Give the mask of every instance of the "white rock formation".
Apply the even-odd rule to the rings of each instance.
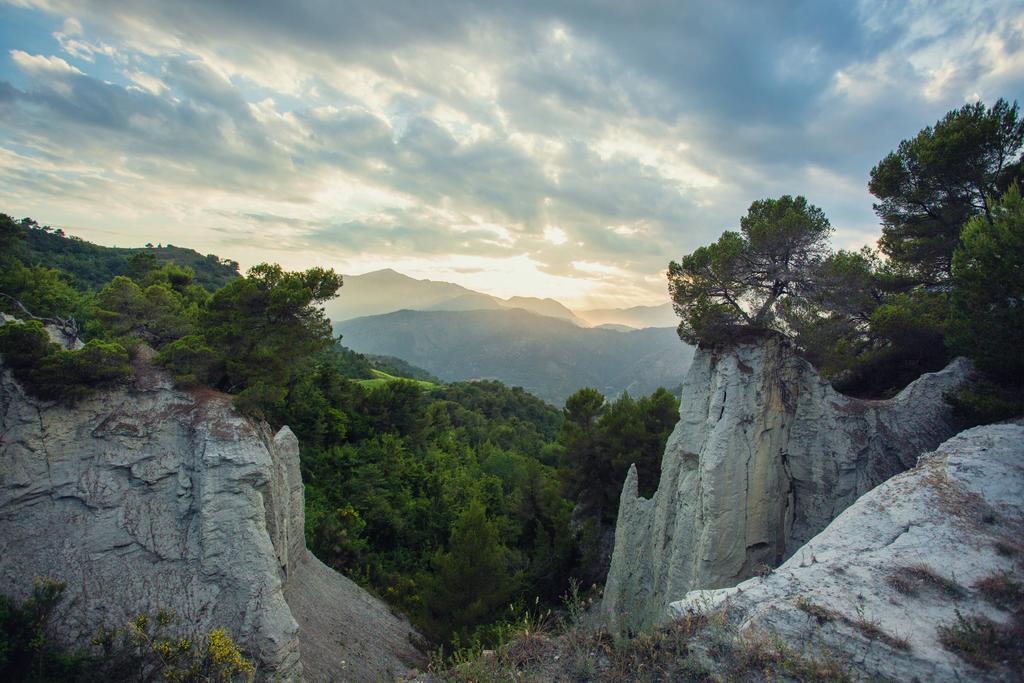
[[[258,665],[259,677],[276,680],[391,680],[422,658],[413,646],[414,631],[384,605],[314,558],[305,547],[303,497],[297,440],[286,427],[274,436],[265,425],[236,414],[229,397],[206,389],[174,391],[166,374],[140,359],[130,386],[94,395],[71,408],[31,399],[6,370],[0,378],[0,592],[21,597],[30,592],[35,577],[50,577],[66,582],[62,627],[67,640],[85,644],[99,625],[123,625],[132,617],[167,607],[200,633],[225,626]]]
[[[635,468],[629,471],[620,500],[613,556],[602,607],[613,627],[621,630],[648,626],[664,618],[666,605],[693,589],[731,586],[765,568],[778,566],[866,491],[914,465],[917,457],[954,433],[943,393],[963,381],[970,369],[966,360],[955,361],[944,371],[923,376],[890,401],[857,400],[839,394],[806,362],[794,355],[782,338],[772,337],[721,351],[698,349],[683,386],[680,419],[666,445],[658,489],[651,500],[638,497]]]
[[[827,650],[845,659],[867,680],[931,681],[1018,680],[1021,673],[997,665],[987,672],[974,667],[939,643],[939,628],[957,623],[957,612],[966,618],[980,615],[1000,624],[1010,625],[1014,607],[979,589],[979,581],[1008,579],[1020,586],[1024,546],[1024,425],[1004,424],[974,428],[949,439],[934,452],[923,456],[916,468],[896,476],[863,496],[769,576],[745,581],[732,588],[691,592],[669,607],[670,614],[679,615],[691,610],[724,607],[741,629],[762,629],[778,635],[798,649]]]

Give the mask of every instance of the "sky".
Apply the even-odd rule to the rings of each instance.
[[[237,260],[245,267],[269,260],[295,270],[321,264],[351,275],[389,267],[419,278],[450,281],[495,295],[552,296],[575,308],[666,303],[666,264],[734,228],[754,199],[802,194],[830,216],[837,249],[873,244],[881,231],[866,186],[871,168],[906,138],[966,103],[1024,96],[1024,0],[951,2],[922,0],[691,2],[654,0],[574,2],[352,2],[321,0],[0,0],[0,212],[31,217],[102,245],[170,243]]]

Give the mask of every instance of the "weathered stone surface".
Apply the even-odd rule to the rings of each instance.
[[[664,618],[666,604],[693,589],[727,587],[753,575],[763,566],[776,567],[866,491],[914,465],[916,458],[955,432],[942,393],[963,381],[970,369],[966,360],[956,360],[942,372],[925,375],[889,401],[856,400],[837,393],[810,365],[793,354],[783,339],[772,337],[723,351],[698,350],[684,383],[680,419],[666,446],[658,490],[651,500],[638,497],[635,469],[629,471],[620,501],[613,557],[602,608],[615,628],[645,627]]]
[[[256,661],[261,679],[308,680],[389,680],[419,660],[411,627],[380,602],[318,562],[305,548],[303,499],[296,438],[286,427],[274,436],[265,425],[236,414],[229,397],[206,389],[174,391],[166,374],[142,359],[136,362],[133,384],[95,395],[70,408],[29,398],[6,370],[0,378],[0,592],[22,596],[30,591],[35,577],[49,576],[67,582],[62,623],[67,640],[85,643],[99,625],[122,625],[135,615],[167,607],[200,632],[226,626]],[[310,611],[347,629],[341,631],[310,626]]]
[[[857,673],[868,680],[928,681],[1017,680],[1020,673],[999,666],[985,672],[972,666],[939,643],[939,627],[957,623],[957,612],[965,617],[981,615],[1001,624],[1010,623],[1013,607],[983,594],[977,582],[992,578],[1021,583],[1024,530],[1024,425],[1006,424],[974,428],[949,439],[934,452],[923,456],[916,468],[896,476],[864,495],[768,577],[750,579],[732,588],[691,592],[668,608],[672,616],[691,610],[724,607],[741,629],[762,629],[778,635],[795,648],[825,649],[846,659]],[[907,647],[895,646],[885,636],[905,639]],[[885,634],[871,638],[865,624]],[[928,572],[949,583],[945,586],[926,576]]]

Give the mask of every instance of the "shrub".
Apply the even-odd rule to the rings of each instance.
[[[42,324],[38,320],[20,323],[10,323],[0,327],[0,350],[5,362],[29,393],[44,400],[59,400],[66,403],[74,403],[97,390],[128,378],[131,374],[128,353],[120,344],[95,340],[89,342],[81,349],[67,351],[51,341]]]
[[[64,680],[81,678],[81,672],[93,662],[87,654],[67,652],[56,643],[53,634],[53,616],[65,589],[65,584],[49,579],[39,579],[35,583],[31,597],[19,603],[5,596],[0,596],[0,679],[11,681],[50,680]]]
[[[91,649],[70,649],[59,644],[55,636],[57,610],[65,589],[65,584],[51,579],[39,579],[35,584],[32,596],[20,603],[0,595],[0,680],[19,681],[143,681],[160,680],[184,683],[227,682],[252,679],[256,668],[244,656],[225,629],[215,629],[204,635],[192,636],[187,624],[180,624],[172,612],[161,609],[152,615],[140,614],[123,626],[101,627],[91,640]]]

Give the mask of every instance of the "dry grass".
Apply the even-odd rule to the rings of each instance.
[[[895,649],[904,650],[910,650],[910,643],[906,638],[888,633],[875,621],[867,619],[861,613],[854,619],[835,610],[813,602],[801,596],[796,602],[797,608],[811,616],[821,625],[832,622],[838,622],[853,628],[870,640],[879,641]]]
[[[796,600],[796,605],[799,609],[812,616],[816,619],[819,625],[830,622],[835,620],[838,615],[835,611],[821,605],[815,603],[802,596]]]
[[[980,615],[965,616],[956,610],[956,621],[939,627],[939,638],[943,646],[974,665],[985,669],[1000,668],[1019,673],[1024,667],[1024,587],[1013,580],[1008,572],[1000,572],[978,580],[974,585],[985,600],[1002,611],[1010,613],[1011,619],[1009,624],[999,623]]]
[[[841,660],[826,652],[806,653],[797,651],[778,637],[759,631],[738,632],[723,610],[709,613],[693,612],[672,623],[626,640],[615,639],[604,629],[588,630],[577,624],[568,624],[565,631],[556,636],[536,633],[522,634],[495,652],[462,661],[448,668],[433,671],[433,680],[464,683],[547,682],[593,681],[608,683],[757,680],[761,678],[842,683],[852,680]]]
[[[964,589],[953,581],[940,575],[928,565],[922,564],[916,564],[898,568],[887,577],[887,583],[898,592],[904,595],[916,596],[921,588],[927,588],[938,591],[949,598],[958,598],[964,595]]]
[[[938,507],[945,517],[963,529],[975,532],[991,533],[991,527],[998,524],[1002,521],[1000,517],[988,503],[976,493],[966,489],[951,479],[945,469],[946,459],[933,458],[926,461],[926,470],[923,480],[931,489]]]
[[[844,662],[827,651],[819,652],[814,657],[798,652],[777,636],[766,632],[748,631],[741,636],[738,646],[725,661],[730,663],[723,680],[730,681],[749,679],[752,675],[769,680],[780,678],[791,680],[839,683],[846,683],[853,680]]]
[[[996,553],[1003,557],[1016,557],[1020,552],[1019,546],[1002,539],[998,539],[994,542],[994,546]]]
[[[1003,610],[1017,612],[1024,610],[1024,587],[1010,578],[1009,572],[1001,572],[979,580],[974,585],[988,601],[996,607]]]
[[[965,617],[957,610],[955,622],[939,627],[939,639],[943,646],[967,661],[981,668],[988,669],[999,667],[1018,672],[1024,669],[1024,627],[1019,619],[1012,625],[999,624],[985,617],[976,615]]]

